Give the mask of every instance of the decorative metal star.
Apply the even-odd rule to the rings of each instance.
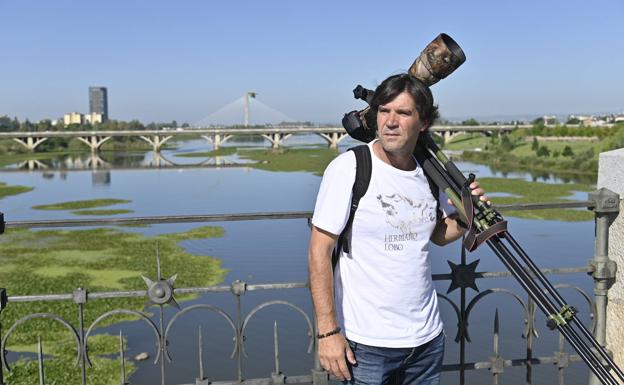
[[[459,264],[455,264],[451,261],[447,261],[451,269],[451,282],[447,291],[447,294],[458,288],[471,288],[478,292],[479,290],[475,283],[476,275],[476,268],[480,260],[476,260],[468,264],[463,263]]]
[[[173,295],[174,284],[178,274],[175,274],[171,277],[167,279],[162,279],[161,272],[159,248],[157,244],[156,256],[157,262],[157,280],[154,281],[149,278],[142,275],[142,277],[147,286],[148,302],[147,300],[146,307],[154,305],[162,306],[168,304],[177,308],[180,309],[180,307]]]

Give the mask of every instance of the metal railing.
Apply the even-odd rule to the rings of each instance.
[[[199,344],[197,355],[198,375],[193,382],[178,385],[290,384],[297,383],[328,384],[330,378],[320,365],[317,355],[313,317],[304,309],[310,306],[278,299],[261,302],[247,312],[243,311],[242,298],[246,293],[270,290],[308,289],[308,282],[251,284],[238,280],[229,285],[178,288],[174,286],[176,276],[166,279],[161,276],[160,257],[156,254],[157,276],[153,279],[144,277],[146,289],[130,291],[90,292],[83,288],[77,288],[71,293],[32,295],[13,295],[0,287],[0,314],[13,303],[74,302],[79,317],[75,324],[52,312],[26,314],[4,330],[0,319],[0,385],[11,385],[4,382],[4,370],[11,370],[11,365],[6,358],[7,348],[18,327],[34,320],[41,319],[60,324],[73,336],[76,348],[75,364],[80,368],[82,385],[86,384],[92,362],[89,355],[89,339],[97,328],[116,316],[130,316],[143,323],[152,332],[156,349],[154,364],[160,369],[160,383],[164,385],[168,364],[172,362],[169,348],[177,342],[171,338],[172,327],[188,313],[209,312],[222,317],[233,336],[230,358],[236,362],[236,378],[226,381],[211,381],[204,368],[204,352],[201,327],[197,336]],[[439,298],[450,305],[456,316],[457,331],[454,340],[458,344],[459,362],[444,364],[443,372],[459,372],[459,383],[464,384],[467,371],[489,370],[493,383],[497,385],[508,367],[525,367],[525,383],[532,383],[534,366],[547,364],[557,367],[559,385],[564,383],[564,373],[571,363],[580,361],[579,356],[567,350],[563,338],[559,336],[558,350],[550,356],[534,356],[536,329],[536,307],[532,300],[524,297],[507,288],[489,288],[468,299],[466,290],[475,287],[475,280],[510,277],[510,272],[477,272],[475,263],[467,263],[464,250],[458,264],[452,264],[450,273],[433,274],[434,281],[451,281],[450,287],[459,290],[459,305],[445,294],[438,293]],[[245,338],[250,321],[267,308],[276,306],[293,311],[303,319],[307,335],[307,352],[314,352],[314,364],[307,373],[287,374],[281,369],[277,321],[273,331],[273,356],[274,366],[269,376],[258,378],[247,378],[243,369],[246,356]],[[579,287],[568,284],[558,284],[557,288],[570,288],[581,294],[590,310],[592,321],[590,329],[601,344],[605,345],[607,293],[615,278],[615,264],[609,260],[605,247],[608,237],[610,218],[618,214],[613,212],[613,198],[619,202],[619,197],[606,189],[590,194],[588,201],[566,203],[498,206],[499,210],[550,209],[581,207],[592,209],[596,217],[596,254],[587,266],[546,269],[542,271],[547,274],[589,273],[594,279],[594,298]],[[470,318],[480,301],[493,294],[507,295],[521,307],[524,318],[523,336],[526,340],[526,354],[520,357],[503,357],[500,347],[500,331],[498,309],[494,313],[493,353],[486,361],[472,361],[467,358],[467,342],[471,341],[469,331]],[[30,221],[5,222],[6,229],[23,228],[92,226],[104,226],[126,224],[147,224],[238,221],[280,219],[311,219],[311,212],[291,212],[287,213],[272,213],[143,217],[139,218]],[[85,305],[89,302],[117,298],[144,298],[157,307],[156,315],[125,308],[112,309],[100,315],[89,325],[85,325]],[[233,297],[235,311],[229,312],[219,306],[202,302],[180,308],[175,298],[185,294],[230,293]],[[124,340],[120,332],[119,355],[120,385],[128,384]],[[37,359],[40,385],[47,383],[41,337],[39,337]],[[167,320],[165,314],[165,305],[179,307],[178,311]]]

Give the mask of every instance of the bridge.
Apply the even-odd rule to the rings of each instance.
[[[88,146],[93,153],[98,152],[103,144],[114,137],[137,137],[151,145],[154,152],[159,152],[167,141],[175,137],[181,137],[200,136],[208,141],[216,151],[228,140],[237,135],[258,135],[268,140],[274,149],[282,146],[284,141],[294,135],[315,134],[323,138],[328,144],[330,148],[337,148],[338,144],[348,135],[342,127],[286,127],[268,126],[263,128],[227,128],[223,127],[215,128],[199,128],[195,129],[179,128],[163,130],[91,131],[52,131],[30,132],[0,132],[0,139],[10,139],[20,144],[30,151],[35,151],[37,147],[50,138],[76,138]],[[480,133],[486,135],[491,135],[497,133],[507,133],[517,128],[527,128],[531,125],[502,125],[460,126],[441,125],[430,127],[432,132],[443,137],[446,144],[458,135],[468,133]]]

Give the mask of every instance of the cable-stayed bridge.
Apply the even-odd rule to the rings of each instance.
[[[293,122],[297,120],[288,115],[258,100],[256,92],[247,92],[245,95],[235,100],[212,113],[200,119],[190,126],[197,128],[216,126],[234,126],[241,125],[245,127],[259,125],[277,125],[284,122]]]

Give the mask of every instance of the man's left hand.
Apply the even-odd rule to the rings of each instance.
[[[489,199],[485,194],[485,190],[481,187],[480,186],[479,182],[475,180],[469,186],[471,190],[471,194],[477,196],[479,196],[479,200],[488,204],[489,205],[491,205],[491,201]],[[448,203],[452,205],[453,205],[453,202],[449,199],[448,198]]]

